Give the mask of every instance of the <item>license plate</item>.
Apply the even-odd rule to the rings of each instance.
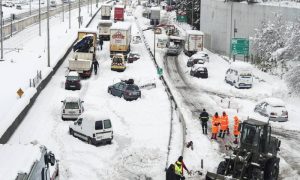
[[[77,112],[73,111],[69,111],[70,114],[75,114]]]
[[[76,87],[74,85],[70,85],[70,87]]]

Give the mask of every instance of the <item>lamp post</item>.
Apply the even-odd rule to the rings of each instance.
[[[40,0],[39,1],[39,36],[41,36],[41,5],[40,7],[41,3]]]
[[[30,7],[28,8],[30,8],[30,12],[29,13],[31,17],[31,0],[29,0]]]
[[[1,39],[1,61],[3,58],[3,29],[2,31],[3,27],[3,17],[2,4],[2,0],[0,0],[0,19],[1,23],[0,21],[1,31],[0,30]]]
[[[49,0],[47,0],[47,53],[48,63],[48,67],[50,67],[50,34],[49,19]]]

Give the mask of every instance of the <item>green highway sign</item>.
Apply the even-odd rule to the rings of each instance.
[[[177,15],[177,21],[180,22],[187,22],[187,16],[185,15]]]
[[[157,74],[160,76],[162,76],[163,72],[163,69],[161,68],[157,68]]]
[[[233,55],[248,55],[249,53],[249,39],[245,38],[232,38],[231,43],[231,51]]]

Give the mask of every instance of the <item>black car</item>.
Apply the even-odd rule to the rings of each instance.
[[[188,59],[187,63],[187,67],[191,67],[195,64],[204,64],[205,60],[204,62],[204,59],[198,58],[194,58],[192,57]]]
[[[65,89],[70,90],[80,90],[81,88],[80,77],[78,73],[74,71],[72,71],[66,76]]]
[[[198,78],[208,78],[208,72],[206,67],[201,64],[196,64],[191,68],[190,73],[190,75]]]
[[[140,55],[138,53],[130,52],[127,58],[127,62],[130,63],[132,63],[140,58]]]
[[[120,82],[115,84],[108,87],[108,93],[112,94],[114,96],[122,97],[126,100],[135,100],[141,97],[141,91],[140,91],[138,86],[134,84],[134,83],[133,79],[128,79],[130,80],[122,81]]]

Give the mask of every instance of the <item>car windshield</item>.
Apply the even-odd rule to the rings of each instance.
[[[100,23],[99,27],[100,26],[105,27],[111,27],[113,25],[110,23]]]
[[[251,72],[241,72],[240,75],[241,77],[245,78],[249,78],[253,75],[252,74]]]
[[[112,127],[111,124],[110,120],[104,120],[104,128],[107,129]]]
[[[127,88],[129,90],[135,91],[139,90],[139,87],[135,85],[128,85]]]
[[[79,79],[79,77],[77,76],[67,76],[67,80],[72,81],[80,80]]]
[[[65,106],[65,109],[79,109],[79,105],[78,102],[67,102]]]
[[[113,62],[116,63],[123,63],[123,59],[121,58],[115,57],[114,59],[113,57]]]

